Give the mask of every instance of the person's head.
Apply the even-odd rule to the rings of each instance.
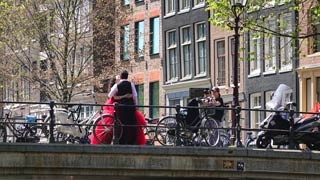
[[[128,71],[125,70],[121,72],[120,78],[123,79],[128,79]]]
[[[203,94],[205,97],[210,96],[210,90],[207,88],[206,87],[203,91]]]
[[[220,97],[220,89],[217,87],[213,87],[211,90],[211,94],[215,97],[218,98],[216,97]]]

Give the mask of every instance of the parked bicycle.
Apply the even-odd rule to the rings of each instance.
[[[216,146],[219,141],[219,130],[218,124],[216,120],[210,117],[210,111],[215,107],[202,107],[199,112],[199,107],[201,100],[193,99],[188,105],[189,108],[178,111],[177,117],[170,115],[165,117],[160,120],[156,128],[156,138],[161,145],[168,146],[182,145],[189,146],[189,145],[198,146],[206,145],[211,146]]]
[[[71,108],[67,109],[57,108],[54,109],[55,121],[56,124],[53,133],[54,138],[55,142],[64,143],[74,143],[89,144],[90,142],[88,137],[92,132],[96,140],[99,141],[99,137],[105,133],[110,131],[110,125],[104,125],[105,119],[108,118],[113,118],[113,116],[109,114],[103,114],[102,108],[99,109],[93,112],[89,117],[84,119],[80,119],[81,108],[83,107],[80,103],[75,109],[71,107]],[[46,127],[42,128],[45,138],[49,139],[49,124],[51,120],[51,116],[47,116],[44,121],[45,126]],[[96,97],[94,91],[86,95],[92,95],[96,105],[97,103]],[[97,127],[101,130],[96,131]]]
[[[2,114],[3,116],[1,117],[0,126],[0,142],[36,142],[39,140],[37,136],[36,135],[38,131],[39,126],[36,124],[36,118],[32,116],[27,116],[26,119],[22,119],[18,120],[17,119],[12,117],[12,111],[6,108],[6,112]]]
[[[155,145],[156,137],[155,139],[156,133],[156,127],[159,120],[159,118],[145,118],[146,122],[147,120],[147,124],[144,128],[144,134],[146,138],[146,144],[149,145]]]

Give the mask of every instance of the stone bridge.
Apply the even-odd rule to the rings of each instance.
[[[7,177],[4,179],[18,179],[15,177],[30,177],[30,179],[45,179],[43,177],[63,177],[60,179],[88,179],[93,180],[106,178],[106,176],[119,177],[114,179],[159,179],[183,178],[200,179],[204,178],[217,179],[283,179],[303,180],[320,179],[320,154],[318,151],[306,152],[298,150],[257,149],[235,148],[190,147],[135,146],[113,145],[92,145],[48,144],[30,144],[4,143],[0,145],[0,177]]]

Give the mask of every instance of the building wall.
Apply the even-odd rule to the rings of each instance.
[[[320,77],[320,51],[313,51],[312,47],[313,35],[308,38],[302,39],[299,41],[300,45],[300,50],[301,50],[298,70],[299,80],[299,99],[300,101],[299,106],[301,107],[301,111],[307,111],[317,102],[319,102],[319,93],[320,89],[319,84],[316,79]],[[312,34],[310,31],[311,27],[307,12],[309,12],[310,7],[313,7],[317,1],[309,0],[305,1],[301,10],[299,13],[299,26],[301,30],[301,35]],[[307,91],[307,88],[310,88],[311,92],[309,95]],[[310,81],[309,87],[307,81],[311,80]]]
[[[167,1],[162,1],[161,5],[162,13],[162,35],[163,39],[162,43],[163,51],[163,72],[164,80],[163,87],[165,91],[166,99],[166,105],[173,105],[178,104],[186,106],[188,101],[193,95],[189,93],[191,88],[211,88],[210,71],[210,67],[206,66],[206,73],[199,76],[199,75],[195,73],[196,69],[195,61],[196,57],[195,32],[196,32],[195,27],[196,23],[204,22],[206,27],[206,40],[205,44],[206,48],[207,65],[208,65],[210,61],[209,38],[210,27],[208,21],[209,16],[209,12],[205,10],[205,5],[196,6],[191,3],[189,9],[179,10],[180,5],[178,4],[182,1],[175,0],[175,11],[171,13],[166,13],[165,10]],[[190,26],[191,42],[191,68],[192,66],[191,74],[188,78],[182,77],[181,36],[180,28],[186,26]],[[178,71],[177,69],[178,77],[176,80],[170,80],[168,76],[168,56],[166,46],[167,41],[166,37],[166,33],[171,30],[175,30],[176,34],[176,56],[178,63]],[[174,113],[176,112],[172,109],[167,111],[167,113]]]
[[[125,62],[121,63],[128,63],[128,69],[130,76],[130,80],[135,83],[135,85],[143,85],[144,90],[143,97],[144,101],[142,105],[141,103],[138,105],[145,106],[150,105],[150,83],[159,82],[159,106],[164,105],[165,100],[163,95],[164,93],[161,87],[163,83],[162,67],[161,63],[162,53],[161,48],[162,40],[161,27],[160,4],[160,0],[148,0],[137,2],[134,0],[130,0],[130,7],[133,13],[128,16],[128,21],[126,22],[130,27],[130,58]],[[150,19],[155,17],[160,17],[160,40],[159,44],[160,49],[159,54],[150,54],[149,50],[150,48]],[[140,21],[144,21],[144,45],[143,58],[137,58],[134,53],[134,39],[135,33],[134,31],[135,23]],[[116,61],[124,61],[120,59],[120,35],[118,30],[117,39],[117,43],[116,54]],[[144,106],[143,113],[149,118],[149,108]],[[160,109],[159,115],[163,114],[164,110]]]

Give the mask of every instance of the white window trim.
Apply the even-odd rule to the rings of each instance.
[[[189,78],[191,78],[192,70],[192,62],[191,45],[191,27],[189,26],[185,26],[180,28],[180,32],[181,48],[181,62],[182,66],[181,70],[183,78],[191,79]],[[190,74],[185,74],[185,68],[184,70],[185,65],[183,49],[184,46],[190,46]],[[187,28],[189,28],[189,34],[190,38],[189,41],[183,42],[182,43],[183,39],[183,30]]]
[[[179,13],[184,12],[188,12],[190,10],[191,4],[191,0],[179,0],[179,5],[180,5],[179,9]],[[182,6],[182,2],[185,1],[189,2],[189,5],[184,7],[180,7]]]
[[[215,43],[215,48],[214,48],[216,53],[215,54],[215,72],[217,73],[215,73],[217,85],[221,86],[225,86],[227,83],[227,79],[226,70],[225,73],[224,83],[223,85],[219,85],[218,77],[219,78],[220,78],[219,75],[219,65],[218,48],[218,44],[219,42],[223,42],[224,44],[224,55],[225,61],[224,59],[225,63],[224,61],[225,69],[224,67],[225,71],[227,68],[226,63],[227,65],[226,60],[226,44],[225,39],[217,39],[216,41],[215,39],[214,45]]]
[[[251,48],[251,44],[253,44],[252,46],[258,49],[255,49],[254,48],[254,53],[255,53],[257,57],[255,58],[254,56],[254,60],[250,61],[249,64],[249,68],[250,66],[249,71],[250,71],[249,73],[249,77],[254,77],[260,75],[261,71],[261,56],[262,52],[261,45],[262,38],[261,37],[261,33],[259,37],[252,37],[252,39],[250,35],[250,46]],[[254,61],[256,61],[257,65],[256,69],[251,69],[251,63]],[[250,48],[251,53],[252,51],[252,49]],[[255,43],[256,45],[256,46],[254,45]],[[255,51],[257,50],[257,52]],[[255,41],[257,42],[254,42]]]
[[[207,32],[207,26],[205,22],[204,21],[202,22],[196,23],[195,26],[195,45],[196,51],[195,56],[196,54],[195,58],[196,56],[195,60],[196,58],[195,62],[196,66],[196,76],[194,77],[201,77],[206,76],[207,72],[206,70],[203,72],[199,72],[199,64],[198,53],[199,55],[198,48],[198,44],[201,42],[205,42],[206,40],[206,34],[202,37],[200,38],[197,37],[198,33],[198,29],[197,26],[201,24],[205,24],[205,33],[208,33]],[[206,57],[205,62],[205,66],[207,65],[207,61],[206,63],[208,57]],[[205,55],[207,55],[206,53]]]
[[[265,48],[264,59],[264,72],[271,73],[275,73],[276,65],[276,39],[275,35],[271,35],[271,37],[267,37],[269,36],[266,34],[264,36],[264,44]],[[270,19],[267,19],[266,22],[267,26],[273,31],[277,30],[276,29],[276,19],[274,18]],[[270,38],[272,42],[271,44],[272,48],[270,48]],[[272,61],[272,66],[270,66],[269,61]]]
[[[287,72],[292,70],[293,69],[293,52],[294,54],[293,48],[290,42],[288,45],[284,45],[284,38],[287,38],[285,37],[280,37],[280,50],[281,48],[280,57],[280,71],[278,72]],[[280,18],[282,20],[288,18],[291,20],[290,24],[289,24],[291,27],[288,28],[288,27],[283,31],[281,32],[284,33],[292,32],[292,24],[293,24],[292,19],[291,13],[287,13],[280,16]],[[292,56],[288,58],[292,60],[287,64],[283,64],[284,57],[291,55],[289,56]],[[291,46],[287,49],[291,52],[287,55],[284,55],[285,51],[284,50],[286,47],[283,46]],[[284,25],[280,24],[280,27]],[[291,41],[290,38],[289,41]],[[283,21],[279,21],[281,22]]]
[[[251,111],[250,114],[250,127],[253,128],[259,127],[259,125],[262,119],[261,118],[261,112],[259,111]],[[250,109],[261,109],[261,104],[260,105],[255,105],[255,98],[256,98],[260,97],[260,104],[261,102],[261,97],[261,93],[254,93],[250,95]],[[253,119],[253,117],[255,113],[258,113],[258,119]]]
[[[174,44],[170,46],[169,45],[169,35],[171,32],[175,32],[176,34],[176,29],[172,29],[174,30],[167,31],[166,34],[166,46],[167,62],[167,69],[168,79],[167,83],[177,82],[178,81],[178,77],[172,77],[172,75],[170,73],[170,61],[169,50],[174,49],[175,49],[176,53],[175,54],[177,55],[177,43],[175,38],[175,44]],[[175,57],[177,60],[177,56]]]
[[[176,12],[176,5],[175,0],[166,0],[165,11],[165,17],[171,16],[175,14]],[[172,2],[173,10],[174,11],[169,11],[169,5],[168,7],[169,2]]]

